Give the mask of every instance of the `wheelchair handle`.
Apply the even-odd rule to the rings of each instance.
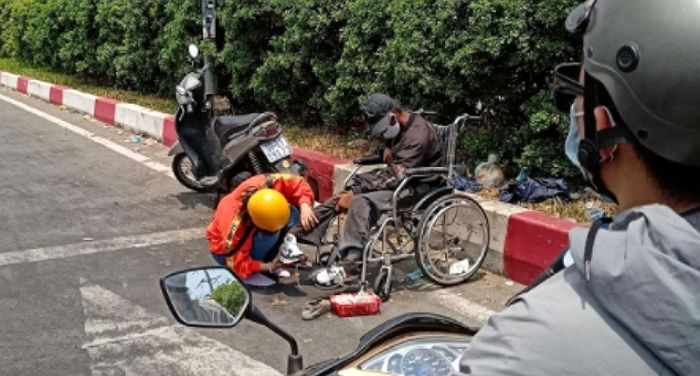
[[[348,189],[350,181],[352,180],[362,166],[363,165],[355,165],[349,175],[344,179],[342,187],[344,189]]]
[[[483,118],[480,116],[470,115],[466,113],[464,113],[456,118],[453,123],[453,125],[460,126],[467,122],[465,121],[472,120],[480,120]]]

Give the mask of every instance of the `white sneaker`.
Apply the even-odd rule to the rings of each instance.
[[[304,254],[298,246],[296,238],[293,234],[287,234],[281,246],[279,251],[280,257],[280,261],[284,264],[292,264],[300,262],[303,258]]]
[[[345,280],[346,274],[344,268],[340,266],[332,266],[323,269],[319,271],[316,275],[316,282],[320,285],[328,286],[341,284]]]

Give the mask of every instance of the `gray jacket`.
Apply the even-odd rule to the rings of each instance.
[[[588,229],[576,228],[569,235],[574,264],[523,295],[504,311],[491,317],[472,342],[460,361],[462,373],[478,375],[700,375],[700,212],[681,217],[665,206],[649,205],[617,216],[610,230],[600,229],[595,237],[590,266],[590,281],[585,278],[584,253]]]

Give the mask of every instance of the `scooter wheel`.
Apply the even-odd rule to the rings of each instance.
[[[193,164],[189,157],[184,153],[180,153],[174,156],[171,167],[172,166],[173,173],[178,181],[187,188],[196,192],[207,193],[214,192],[218,186],[218,182],[207,184],[196,178],[193,172]],[[214,181],[217,179],[210,178],[206,178]]]

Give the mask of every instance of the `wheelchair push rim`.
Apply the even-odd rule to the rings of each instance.
[[[436,201],[426,210],[418,228],[418,235],[416,251],[416,261],[425,276],[434,282],[446,286],[456,285],[465,282],[478,271],[485,260],[489,249],[490,230],[487,216],[479,204],[471,198],[463,194],[453,193]]]

